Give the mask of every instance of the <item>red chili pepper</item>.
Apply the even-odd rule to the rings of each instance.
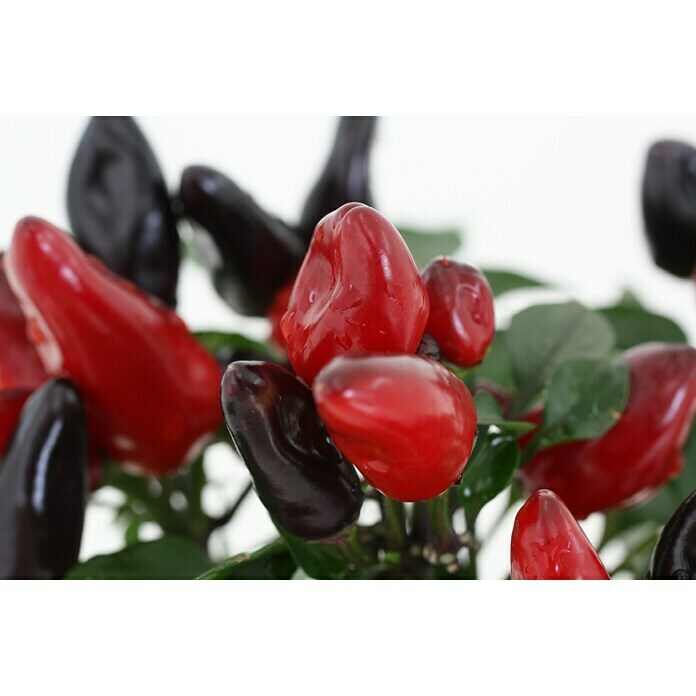
[[[427,321],[429,305],[428,297],[411,254],[396,228],[378,212],[362,204],[349,203],[323,218],[317,226],[291,295],[288,309],[281,322],[282,332],[287,342],[290,361],[298,376],[310,385],[323,366],[338,355],[357,352],[381,352],[414,353],[418,347]]]
[[[645,344],[625,352],[624,356],[630,368],[631,382],[628,402],[619,420],[609,431],[599,438],[563,444],[538,452],[520,472],[521,481],[528,491],[548,488],[559,494],[575,517],[583,519],[593,512],[634,504],[650,496],[669,479],[679,474],[683,465],[682,448],[688,435],[696,408],[696,350],[685,345]],[[538,411],[525,418],[532,422],[539,422],[542,414]]]
[[[517,514],[513,528],[511,546],[511,579],[518,580],[607,580],[609,577],[599,557],[581,528],[561,499],[550,490],[539,490],[530,497]]]
[[[46,380],[47,376],[35,349],[27,337],[27,322],[20,308],[19,304],[8,283],[5,272],[3,255],[0,253],[0,344],[2,348],[0,352],[0,391],[20,389],[33,390]]]
[[[336,445],[359,470],[370,484],[393,499],[406,502],[427,500],[442,494],[461,476],[470,456],[476,432],[477,418],[473,400],[465,385],[443,366],[429,359],[408,355],[370,355],[361,354],[337,357],[323,369],[315,381],[313,392],[319,413]]]
[[[421,273],[430,301],[430,311],[426,331],[438,342],[444,359],[458,365],[466,367],[476,365],[482,361],[495,333],[495,322],[493,296],[492,291],[484,275],[474,267],[453,261],[444,256],[430,262]]]
[[[90,428],[98,446],[116,460],[153,474],[163,474],[181,466],[196,454],[204,440],[222,424],[218,400],[220,372],[216,361],[194,339],[178,316],[159,302],[92,261],[69,236],[41,219],[27,218],[18,224],[5,262],[9,280],[30,322],[30,335],[47,370],[54,375],[68,375],[85,398]]]

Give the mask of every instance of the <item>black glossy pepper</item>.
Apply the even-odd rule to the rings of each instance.
[[[355,469],[334,446],[315,408],[311,391],[287,370],[273,363],[240,361],[231,364],[222,380],[221,399],[228,430],[241,456],[251,473],[258,496],[276,522],[290,533],[307,540],[330,539],[353,523],[358,517],[364,497]]]
[[[661,533],[651,558],[648,579],[696,579],[696,490],[683,502],[668,521]]]

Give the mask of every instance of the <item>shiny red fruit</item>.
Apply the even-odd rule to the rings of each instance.
[[[581,528],[561,499],[550,490],[539,490],[530,497],[517,514],[513,528],[511,546],[511,579],[516,580],[607,580],[609,577],[600,559]]]
[[[668,480],[680,473],[683,465],[682,448],[688,436],[696,408],[696,350],[685,345],[653,343],[633,348],[623,354],[630,368],[631,380],[628,402],[619,420],[607,433],[596,439],[561,444],[536,453],[528,464],[520,470],[520,478],[526,490],[551,489],[561,497],[575,517],[582,519],[595,512],[636,503],[648,497]],[[541,412],[537,411],[526,418],[532,422],[540,422]]]
[[[433,336],[439,345],[444,359],[457,365],[467,367],[479,364],[483,359],[495,333],[495,323],[493,293],[484,275],[474,267],[453,261],[444,256],[430,262],[423,270],[421,276],[427,290],[430,302],[430,312],[425,331]]]
[[[316,227],[309,249],[297,277],[287,311],[281,323],[282,332],[287,342],[290,361],[298,376],[310,385],[323,366],[333,358],[342,354],[372,352],[415,353],[423,334],[428,315],[429,301],[411,254],[396,228],[376,210],[361,204],[349,203],[323,218]]]
[[[222,424],[218,400],[220,373],[216,361],[194,339],[178,316],[159,302],[92,261],[69,236],[41,219],[27,218],[18,224],[5,260],[8,279],[29,319],[30,333],[45,367],[53,375],[67,375],[80,391],[86,403],[90,430],[98,447],[118,461],[152,474],[162,474],[176,469],[196,454],[204,440]]]
[[[313,392],[319,413],[336,445],[364,476],[367,482],[391,498],[405,502],[429,500],[443,493],[461,476],[470,456],[476,432],[477,416],[472,397],[463,382],[438,363],[428,359],[409,355],[362,355],[337,357],[323,369],[315,381]]]
[[[20,389],[33,390],[44,382],[48,378],[35,349],[27,337],[26,320],[20,308],[19,304],[8,283],[4,268],[3,255],[0,255],[0,391]]]

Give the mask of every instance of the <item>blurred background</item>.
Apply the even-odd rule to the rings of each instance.
[[[457,257],[484,267],[520,271],[550,282],[554,290],[527,290],[505,296],[496,304],[498,324],[505,325],[512,314],[528,303],[574,297],[591,306],[613,303],[628,288],[649,308],[676,320],[686,330],[692,344],[696,336],[696,287],[659,270],[651,260],[643,234],[640,207],[640,184],[647,147],[655,140],[668,137],[696,143],[696,120],[674,118],[420,118],[386,117],[379,120],[372,158],[372,188],[377,207],[397,225],[423,229],[459,228],[465,238]],[[190,164],[207,164],[225,172],[270,212],[292,222],[296,221],[306,194],[321,169],[332,141],[336,120],[324,117],[142,117],[137,120],[154,149],[171,189],[176,187],[182,170]],[[4,117],[0,121],[0,249],[7,246],[16,222],[25,215],[36,215],[67,228],[65,197],[69,164],[88,120],[84,117]],[[186,258],[180,280],[178,310],[191,329],[233,329],[261,339],[269,334],[266,320],[238,317],[215,293],[205,271]],[[211,513],[221,513],[248,480],[246,471],[225,444],[211,447],[204,466],[214,483],[207,488],[204,504]],[[275,531],[260,503],[253,497],[247,499],[231,532],[222,529],[211,542],[220,556],[245,551],[268,540]],[[90,502],[81,557],[120,549],[123,536],[114,526],[111,506],[118,491],[103,489]],[[513,508],[479,557],[482,578],[505,576],[512,520],[517,508]],[[601,515],[582,523],[592,540],[602,531]],[[486,508],[479,523],[482,533],[498,513],[495,502]],[[156,538],[159,532],[155,527],[141,530],[142,538]]]

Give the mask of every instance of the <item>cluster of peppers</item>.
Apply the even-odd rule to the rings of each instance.
[[[224,422],[251,475],[257,494],[279,528],[308,541],[336,542],[347,535],[360,514],[368,485],[389,500],[419,504],[442,496],[462,477],[477,436],[477,413],[469,389],[449,367],[471,368],[483,361],[495,331],[493,295],[484,275],[472,266],[441,257],[419,270],[398,230],[372,206],[368,162],[376,119],[342,118],[328,161],[295,226],[265,212],[228,177],[204,165],[185,169],[177,195],[170,196],[153,152],[132,118],[93,118],[77,150],[68,181],[68,208],[73,237],[35,217],[21,220],[0,266],[0,329],[6,345],[0,366],[0,577],[61,577],[77,561],[88,489],[97,485],[105,458],[144,475],[168,475],[191,462]],[[601,437],[532,451],[533,434],[519,443],[531,453],[517,480],[531,496],[516,516],[511,549],[511,578],[609,578],[576,519],[643,500],[681,470],[683,448],[696,408],[696,350],[682,345],[650,344],[623,354],[632,376],[628,403],[617,423]],[[270,318],[275,343],[287,356],[288,364],[236,359],[224,371],[174,313],[181,247],[177,227],[180,216],[192,222],[218,293],[239,313]],[[646,226],[660,264],[688,275],[696,262],[688,210],[673,203],[674,156],[681,162],[687,156],[664,145],[651,151],[644,189]],[[696,499],[692,495],[667,524],[654,553],[649,577],[694,577],[696,567]],[[536,407],[524,419],[539,424],[544,410]],[[509,404],[504,393],[493,392],[504,410]]]

